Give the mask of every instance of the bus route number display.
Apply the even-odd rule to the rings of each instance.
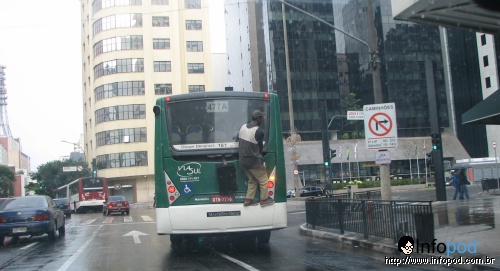
[[[212,101],[208,101],[206,105],[206,111],[207,113],[218,112],[228,112],[228,101],[216,100]]]

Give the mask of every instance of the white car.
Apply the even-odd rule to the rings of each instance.
[[[288,190],[286,194],[287,198],[294,198],[296,196],[295,191],[294,189],[290,189],[292,190]]]

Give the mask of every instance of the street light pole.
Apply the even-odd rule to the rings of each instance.
[[[282,3],[282,5],[284,25],[285,27],[285,13],[284,4],[319,21],[352,38],[366,46],[369,51],[371,60],[371,67],[374,96],[374,102],[377,104],[383,102],[381,82],[380,66],[379,63],[377,37],[374,21],[372,2],[371,0],[367,0],[367,12],[368,30],[370,38],[369,43],[366,42],[338,28],[322,19],[312,14],[286,2],[282,0],[277,0]],[[383,163],[380,167],[381,193],[382,200],[390,200],[392,199],[390,183],[390,174],[389,165]],[[285,44],[287,67],[287,76],[289,88],[289,104],[291,99],[291,92],[288,62],[288,53],[286,33],[286,27],[285,29]],[[290,122],[294,122],[292,118]]]
[[[83,153],[85,153],[84,149],[79,145],[79,144],[63,140],[60,141],[62,142],[74,145],[76,151],[76,147],[77,147],[82,150]]]

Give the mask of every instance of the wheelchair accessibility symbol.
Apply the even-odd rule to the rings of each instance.
[[[184,184],[183,192],[186,194],[189,194],[193,192],[193,189],[191,184]]]

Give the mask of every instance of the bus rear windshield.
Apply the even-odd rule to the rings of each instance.
[[[267,126],[269,123],[269,100],[224,98],[222,99],[213,99],[182,101],[168,104],[167,109],[167,125],[169,132],[170,145],[177,150],[191,150],[224,149],[236,149],[238,146],[237,135],[241,126],[251,120],[251,115],[254,110],[259,110],[264,113],[264,120],[260,127],[264,130],[264,142],[267,142],[269,130]]]
[[[83,179],[82,182],[82,186],[84,190],[85,191],[103,190],[103,180],[101,179],[95,179],[91,178],[93,179]]]

